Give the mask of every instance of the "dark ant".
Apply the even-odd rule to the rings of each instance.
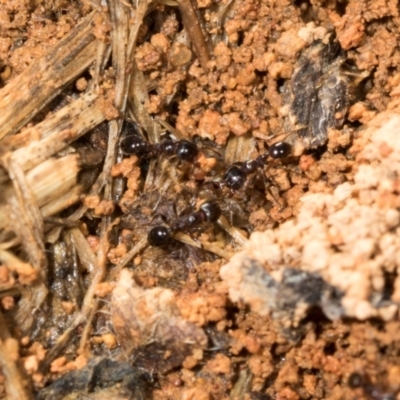
[[[232,190],[237,190],[243,187],[246,180],[247,176],[253,173],[258,169],[264,167],[269,156],[270,158],[277,159],[289,157],[292,151],[292,147],[289,143],[283,142],[278,142],[272,145],[271,145],[267,152],[253,160],[245,162],[238,162],[231,165],[223,176],[222,184]]]
[[[120,146],[123,153],[129,155],[136,155],[142,158],[149,158],[161,155],[170,156],[175,156],[181,161],[193,163],[198,155],[199,150],[195,143],[184,139],[175,141],[168,139],[156,144],[151,144],[147,142],[137,134],[138,130],[136,126],[133,122],[127,121],[130,133],[121,140]],[[235,190],[242,188],[248,175],[254,173],[257,169],[261,168],[265,165],[268,158],[277,159],[288,157],[292,151],[292,147],[289,143],[280,141],[271,145],[267,152],[253,160],[245,162],[238,162],[231,165],[225,173],[222,180],[224,185],[230,189]]]
[[[148,234],[148,242],[151,246],[160,247],[167,245],[172,240],[172,236],[175,232],[185,230],[196,227],[204,223],[210,222],[212,223],[217,221],[221,215],[221,210],[216,201],[213,201],[203,203],[198,211],[189,214],[178,218],[169,228],[161,225],[151,229]]]
[[[126,130],[128,133],[121,141],[120,146],[122,153],[129,155],[136,155],[142,158],[148,158],[162,155],[169,156],[175,156],[178,160],[193,163],[198,155],[199,150],[196,144],[187,140],[172,140],[168,139],[156,144],[149,143],[140,136],[137,125],[127,120]],[[197,212],[178,218],[169,228],[161,225],[155,227],[148,232],[148,241],[151,246],[161,247],[167,245],[175,232],[189,229],[200,225],[207,222],[216,222],[221,215],[221,210],[219,205],[214,201],[204,203]],[[225,186],[232,190],[238,190],[242,188],[248,176],[253,173],[258,169],[264,167],[268,158],[277,159],[288,157],[292,152],[292,146],[286,142],[277,142],[271,146],[265,153],[253,160],[245,162],[239,162],[232,164],[224,174],[220,187]]]
[[[121,140],[120,147],[123,153],[129,155],[136,155],[141,158],[149,158],[162,155],[169,156],[176,156],[181,161],[193,163],[199,152],[197,146],[193,142],[184,139],[175,141],[168,139],[156,144],[150,144],[140,137],[135,135],[128,135]]]
[[[369,381],[368,377],[364,376],[357,372],[353,372],[349,377],[348,382],[349,388],[354,389],[361,388],[364,392],[367,397],[373,400],[395,400],[395,395],[393,394],[386,393],[381,389],[374,385]]]
[[[214,201],[203,203],[199,211],[181,217],[173,223],[170,228],[163,226],[157,226],[150,230],[148,237],[148,241],[150,245],[158,247],[167,245],[175,232],[189,229],[200,225],[207,222],[216,222],[221,215],[221,210],[219,205]],[[229,167],[224,175],[222,184],[233,190],[241,189],[244,184],[248,175],[255,172],[258,168],[262,168],[269,157],[276,159],[288,157],[291,153],[292,147],[289,143],[283,142],[277,142],[270,147],[266,153],[253,160],[245,162],[238,162]],[[177,151],[178,147],[182,142],[189,143],[195,146],[193,143],[186,141],[167,141],[160,143],[160,147],[164,143],[170,142],[176,146],[174,151]],[[150,145],[142,141],[146,147],[146,151],[151,146],[158,146],[156,145]],[[172,151],[166,154],[174,154]],[[189,161],[187,158],[185,161]]]

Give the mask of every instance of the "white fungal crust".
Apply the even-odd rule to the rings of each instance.
[[[129,271],[123,270],[111,297],[111,310],[113,326],[120,344],[127,349],[132,349],[150,342],[175,343],[183,348],[185,343],[195,346],[202,347],[206,345],[207,339],[203,331],[198,327],[182,318],[176,305],[175,293],[170,290],[162,288],[144,289],[136,285]]]
[[[354,177],[354,182],[347,182],[337,186],[332,194],[314,193],[305,195],[296,218],[281,225],[278,229],[253,234],[241,252],[234,256],[221,270],[221,277],[227,283],[231,300],[236,302],[240,299],[250,304],[253,310],[263,315],[274,312],[270,297],[280,293],[273,285],[273,294],[260,278],[255,280],[249,276],[248,259],[255,260],[257,266],[278,282],[282,280],[283,267],[291,267],[320,276],[329,287],[334,287],[341,295],[342,315],[363,320],[372,317],[379,317],[385,320],[393,319],[397,313],[400,302],[400,195],[400,115],[392,113],[383,113],[376,117],[361,133],[353,148],[362,148],[356,159],[359,165]],[[252,276],[261,276],[262,272],[257,274],[253,271]]]

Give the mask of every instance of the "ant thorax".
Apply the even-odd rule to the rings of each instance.
[[[344,52],[332,34],[327,44],[319,40],[314,42],[303,52],[295,66],[292,77],[284,89],[286,106],[284,108],[286,114],[285,125],[285,130],[292,133],[286,139],[296,147],[300,146],[307,149],[316,148],[326,143],[328,136],[328,129],[333,128],[340,128],[343,124],[349,105],[348,89],[349,85],[348,78],[343,70],[343,64],[345,60]]]

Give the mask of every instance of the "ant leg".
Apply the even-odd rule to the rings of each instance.
[[[265,187],[267,197],[268,199],[268,195],[272,198],[274,207],[279,207],[279,212],[284,211],[282,210],[286,207],[286,203],[280,195],[280,191],[279,187],[274,180],[267,176],[266,175],[267,170],[263,175],[263,179]]]

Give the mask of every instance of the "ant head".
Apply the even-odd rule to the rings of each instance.
[[[148,243],[152,246],[157,247],[161,247],[166,245],[170,242],[171,238],[171,234],[169,229],[167,227],[163,226],[156,226],[149,231],[148,236]]]
[[[188,162],[193,163],[195,159],[199,152],[197,146],[193,142],[186,140],[180,140],[177,147],[176,152],[177,159]]]
[[[219,218],[221,215],[221,209],[217,202],[215,201],[211,201],[209,202],[203,203],[200,208],[205,214],[207,219],[207,222],[216,222]]]
[[[247,176],[246,171],[244,171],[242,165],[237,164],[233,164],[227,171],[224,175],[223,180],[224,184],[230,189],[234,190],[238,190],[243,187],[244,184]]]
[[[285,142],[279,142],[272,144],[268,150],[268,153],[270,157],[276,159],[288,157],[291,153],[292,151],[292,147],[289,143]]]

